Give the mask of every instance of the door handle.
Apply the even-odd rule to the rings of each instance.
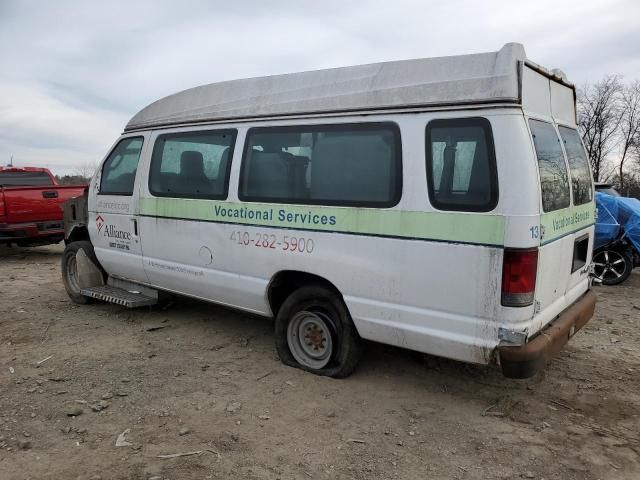
[[[54,198],[58,198],[59,195],[57,191],[43,191],[42,194],[43,198],[47,198],[49,199]]]

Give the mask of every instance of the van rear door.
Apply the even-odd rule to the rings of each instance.
[[[542,326],[575,301],[588,287],[588,270],[593,242],[593,229],[594,217],[593,190],[589,168],[580,139],[574,128],[562,127],[559,131],[553,123],[530,118],[529,123],[539,168],[541,193],[540,247],[538,261],[538,272],[535,297],[536,311],[541,313]]]
[[[568,164],[571,184],[572,200],[572,228],[576,231],[573,235],[572,262],[572,271],[566,293],[568,303],[572,303],[579,296],[583,293],[586,288],[583,284],[588,281],[588,275],[594,243],[595,233],[594,229],[595,217],[594,190],[592,177],[587,156],[579,134],[575,128],[559,125],[558,130]]]

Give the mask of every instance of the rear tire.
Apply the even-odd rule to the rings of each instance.
[[[76,256],[81,248],[91,261],[101,269],[90,241],[77,241],[69,244],[65,247],[61,262],[62,277],[66,292],[72,301],[77,304],[87,304],[92,302],[92,299],[81,294],[78,279]]]
[[[606,248],[595,251],[593,257],[594,271],[594,275],[597,279],[601,280],[603,285],[617,285],[625,281],[631,274],[633,267],[633,261],[628,251],[624,250]]]
[[[355,369],[362,355],[363,343],[352,321],[346,306],[338,294],[322,286],[310,285],[296,290],[284,301],[277,314],[275,324],[275,338],[277,352],[281,361],[287,365],[305,370],[318,375],[342,378],[349,376]]]

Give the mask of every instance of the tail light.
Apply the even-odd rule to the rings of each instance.
[[[501,302],[503,306],[516,307],[523,307],[533,304],[537,271],[538,248],[525,250],[517,249],[505,249],[504,254],[502,280],[502,295]]]

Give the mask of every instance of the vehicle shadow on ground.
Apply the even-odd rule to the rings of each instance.
[[[385,376],[408,386],[424,387],[428,383],[437,391],[449,392],[475,390],[481,385],[498,389],[525,389],[527,382],[503,377],[498,366],[475,365],[373,342],[365,341],[365,351],[358,367],[350,379],[357,381],[368,381],[375,377]],[[275,355],[273,319],[258,316],[217,305],[186,297],[176,296],[167,306],[150,308],[143,322],[151,320],[157,316],[170,316],[173,326],[183,330],[182,335],[192,336],[201,340],[211,334],[210,342],[216,343],[221,336],[249,341],[266,356]],[[200,328],[205,328],[204,338]]]
[[[13,258],[21,260],[38,257],[47,258],[52,258],[59,257],[64,249],[64,245],[62,243],[52,246],[28,247],[17,247],[15,246],[9,247],[5,245],[0,245],[0,259],[5,258]]]
[[[184,296],[169,296],[162,305],[134,310],[103,303],[96,303],[83,308],[99,308],[112,322],[130,321],[147,325],[163,325],[167,322],[181,331],[183,338],[216,344],[222,342],[250,342],[264,355],[270,357],[275,356],[274,335],[274,320]],[[434,390],[452,393],[478,389],[479,384],[501,390],[523,389],[530,381],[537,382],[535,378],[527,382],[503,378],[498,366],[487,366],[470,364],[373,342],[365,342],[365,352],[351,380],[367,382],[375,377],[383,376],[392,378],[403,385],[423,388],[427,385],[432,386]],[[53,246],[24,248],[0,246],[0,258],[50,263],[58,260],[64,248],[63,243]]]

